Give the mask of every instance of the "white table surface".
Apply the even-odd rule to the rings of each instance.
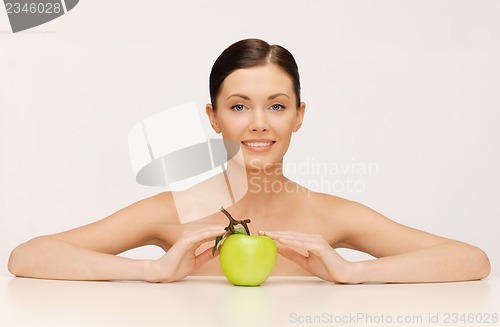
[[[0,276],[0,327],[31,326],[163,326],[375,326],[500,326],[500,277],[491,277],[481,281],[454,283],[416,284],[383,284],[339,285],[325,282],[313,277],[272,277],[259,287],[234,287],[223,277],[189,277],[179,282],[167,284],[153,284],[141,282],[89,282],[42,280]]]

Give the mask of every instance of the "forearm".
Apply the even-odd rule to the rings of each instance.
[[[485,278],[490,273],[490,263],[485,253],[477,248],[461,242],[453,241],[444,243],[412,252],[365,261],[353,263],[352,278],[353,283],[374,282],[401,283],[438,282],[458,281],[475,280]]]
[[[12,253],[9,259],[9,271],[16,276],[49,279],[78,280],[149,280],[151,272],[151,261],[145,260],[136,260],[98,252],[73,245],[69,243],[49,237],[38,237],[17,247]]]

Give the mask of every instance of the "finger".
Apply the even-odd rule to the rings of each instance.
[[[296,248],[305,250],[312,253],[316,255],[321,255],[324,249],[324,244],[315,240],[308,240],[294,239],[281,237],[277,239],[281,244]]]
[[[276,240],[281,237],[293,238],[298,236],[291,235],[290,233],[286,232],[267,231],[259,231],[259,235],[266,236]]]
[[[196,268],[199,268],[200,267],[210,260],[214,258],[217,254],[217,252],[216,251],[216,255],[212,256],[211,250],[213,249],[209,248],[207,249],[195,257],[195,264]]]
[[[223,235],[227,231],[222,228],[218,227],[213,227],[215,228],[206,229],[198,231],[185,233],[180,240],[185,247],[190,248],[197,248],[202,244],[206,242],[215,240],[217,236]]]
[[[278,247],[278,252],[284,257],[294,262],[304,269],[308,270],[307,267],[307,263],[308,257],[301,254],[295,250],[292,249],[287,247],[281,246]]]
[[[217,247],[217,248],[215,252],[214,252],[212,257],[215,257],[220,255],[221,246]],[[213,249],[212,247],[211,249]]]
[[[214,226],[210,227],[201,229],[186,231],[185,234],[188,235],[194,235],[213,232],[216,231],[221,231],[226,229],[224,229],[225,227],[223,226]]]
[[[274,240],[277,240],[278,236],[272,233],[273,232],[264,231],[260,231],[257,233],[261,236],[265,236],[269,237]]]
[[[317,237],[320,235],[316,234],[307,233],[292,231],[265,231],[265,233],[277,234],[282,235],[286,235],[302,237]]]
[[[281,242],[280,241],[281,239],[294,240],[299,240],[303,242],[311,241],[311,237],[296,236],[290,235],[287,233],[266,232],[263,232],[263,235],[269,237],[275,241]]]
[[[282,237],[298,239],[307,240],[322,240],[324,239],[320,236],[322,235],[315,234],[311,234],[295,232],[285,231],[262,231],[262,235],[264,235],[269,237],[275,239]]]
[[[196,249],[202,245],[203,244],[209,242],[215,241],[217,237],[218,237],[224,234],[224,233],[220,234],[217,234],[213,236],[206,238],[200,240],[196,242],[192,245],[192,248]]]
[[[213,227],[211,228],[198,230],[196,231],[185,232],[182,237],[190,240],[195,242],[200,240],[218,236],[221,235],[227,231],[222,227]]]

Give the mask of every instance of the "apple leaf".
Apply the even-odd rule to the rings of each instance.
[[[214,247],[212,249],[212,256],[214,255],[218,248],[222,245],[224,241],[230,233],[228,230],[226,233],[225,233],[221,236],[217,236],[216,238]]]
[[[244,227],[238,227],[234,228],[234,234],[241,234],[248,235]]]
[[[222,243],[222,241],[221,243],[223,237],[221,236],[217,236],[217,238],[216,238],[214,247],[212,249],[212,255],[213,257],[215,253]]]

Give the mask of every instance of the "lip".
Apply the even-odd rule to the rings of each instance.
[[[254,152],[265,152],[270,150],[276,142],[275,140],[267,139],[249,139],[241,141],[241,144],[247,149]],[[266,146],[252,146],[248,143],[270,143],[270,145]]]

